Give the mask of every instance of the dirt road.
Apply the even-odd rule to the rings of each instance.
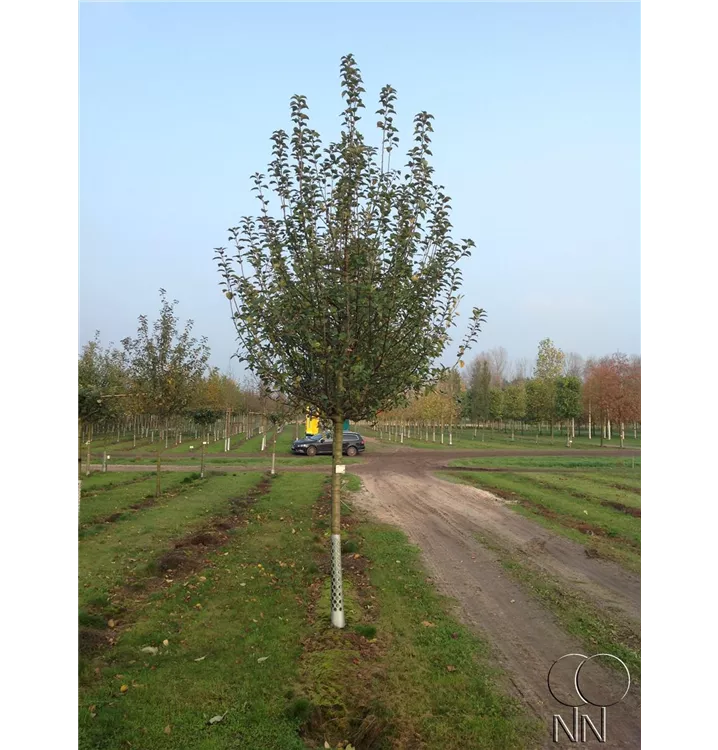
[[[572,712],[553,698],[547,687],[547,675],[554,661],[568,653],[592,655],[576,639],[565,632],[555,618],[505,572],[494,553],[477,541],[476,536],[484,531],[500,539],[504,548],[526,555],[529,560],[603,607],[611,608],[636,621],[640,618],[640,580],[611,562],[587,557],[583,547],[556,535],[512,511],[501,499],[481,490],[440,480],[430,473],[449,456],[431,457],[396,447],[391,461],[374,461],[351,467],[351,471],[361,476],[364,486],[357,503],[381,520],[400,527],[421,550],[424,562],[440,591],[457,600],[460,617],[488,639],[508,677],[512,689],[546,727],[544,747],[573,747],[573,743],[551,741],[552,715],[561,713],[568,727],[572,729]],[[606,748],[640,748],[640,697],[634,685],[624,700],[606,709]],[[605,668],[597,658],[580,671],[582,694],[600,704],[621,696],[626,682],[617,671]],[[600,709],[582,706],[580,713],[589,715],[600,731]],[[574,661],[573,670],[559,675],[571,683],[579,660]],[[586,745],[600,745],[588,728]],[[560,666],[571,666],[567,659]]]

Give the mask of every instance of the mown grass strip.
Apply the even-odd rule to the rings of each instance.
[[[592,505],[560,490],[542,488],[519,474],[480,472],[445,471],[436,473],[442,478],[487,490],[511,501],[510,508],[540,524],[586,547],[588,554],[613,560],[634,572],[640,572],[640,520],[608,507]]]
[[[121,473],[117,472],[107,473],[97,472],[93,473],[89,476],[82,475],[79,477],[82,482],[81,488],[83,495],[90,494],[100,491],[126,485],[137,483],[145,480],[151,476],[151,472],[144,473],[132,472]]]
[[[114,521],[119,520],[123,517],[129,517],[132,506],[148,501],[154,502],[156,481],[154,477],[147,478],[144,474],[140,475],[140,481],[131,481],[127,478],[128,474],[117,474],[125,479],[114,486],[109,483],[87,494],[83,493],[80,504],[79,521],[82,532],[86,526],[110,519]],[[180,489],[184,488],[200,475],[181,472],[162,475],[162,498],[166,499],[174,495]],[[108,473],[100,476],[108,477]]]
[[[99,675],[88,665],[80,698],[80,748],[94,749],[123,747],[209,749],[230,748],[296,750],[305,747],[298,734],[300,719],[286,712],[291,700],[287,690],[296,678],[303,637],[309,632],[306,605],[307,588],[313,580],[311,508],[326,479],[312,474],[297,476],[280,476],[272,482],[270,491],[251,508],[249,524],[234,529],[229,544],[214,551],[211,564],[183,583],[178,582],[159,592],[134,625],[125,632],[111,655],[111,662],[99,666]],[[141,652],[145,646],[158,649],[156,654]],[[223,715],[222,721],[209,726],[208,720]],[[125,694],[120,693],[121,685],[129,686]]]
[[[638,476],[640,482],[640,456],[633,458],[619,458],[604,456],[578,456],[574,457],[560,456],[512,456],[508,455],[501,457],[484,457],[455,459],[449,462],[450,467],[498,467],[502,468],[507,467],[584,469],[593,468],[615,470],[631,470],[632,465],[635,465],[634,475]]]
[[[121,523],[108,526],[104,533],[92,536],[80,542],[79,601],[81,607],[100,606],[111,612],[110,591],[123,584],[141,584],[142,579],[152,575],[149,566],[158,554],[169,547],[172,540],[199,526],[208,519],[228,510],[229,497],[244,493],[261,479],[261,474],[252,472],[233,475],[214,476],[187,489],[186,493],[170,499],[160,498],[159,502]]]
[[[475,438],[472,430],[455,430],[452,435],[452,446],[449,445],[448,430],[444,430],[444,443],[440,439],[440,430],[436,429],[436,442],[432,441],[432,429],[429,430],[429,441],[424,440],[425,430],[420,431],[421,439],[416,439],[416,432],[412,429],[412,438],[404,436],[403,445],[417,448],[494,450],[495,449],[554,449],[559,450],[566,449],[566,436],[556,433],[553,439],[545,434],[538,436],[538,442],[535,434],[524,434],[516,433],[513,442],[510,434],[487,430],[484,432],[482,441],[482,431],[479,429]],[[590,439],[586,436],[573,438],[571,449],[620,449],[620,442],[616,437],[611,441],[604,440],[604,445],[600,446],[600,439]],[[640,438],[636,440],[628,436],[624,442],[625,448],[640,448]],[[387,434],[384,430],[382,442],[391,445],[397,445],[401,442],[398,436],[390,441]],[[360,428],[360,432],[367,436],[379,438],[379,432],[366,428]]]

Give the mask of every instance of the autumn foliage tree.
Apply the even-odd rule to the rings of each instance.
[[[396,92],[388,85],[381,90],[377,115],[380,146],[369,145],[359,128],[365,89],[354,57],[348,54],[341,61],[341,85],[344,102],[339,140],[325,145],[310,124],[306,97],[297,94],[291,98],[291,134],[279,129],[272,134],[273,156],[267,175],[255,173],[252,187],[259,203],[259,215],[244,217],[228,236],[234,251],[216,248],[222,290],[229,300],[240,346],[240,357],[268,388],[329,416],[336,435],[341,435],[344,418],[359,421],[396,405],[407,392],[417,392],[442,372],[436,363],[447,344],[458,313],[461,278],[458,262],[471,253],[472,240],[453,240],[449,198],[441,185],[435,184],[429,159],[433,116],[426,112],[417,113],[405,171],[391,166],[400,139],[394,121]],[[332,469],[332,622],[339,627],[344,626],[340,547],[340,485],[341,441],[335,439]],[[477,336],[484,313],[474,308],[467,333],[458,350],[459,359]]]

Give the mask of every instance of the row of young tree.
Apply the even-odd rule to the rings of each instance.
[[[146,315],[141,315],[136,336],[123,339],[119,348],[111,344],[103,348],[99,333],[83,347],[78,364],[78,417],[79,439],[87,448],[87,471],[89,471],[92,440],[116,437],[117,444],[131,435],[133,446],[140,440],[157,450],[157,495],[161,492],[161,451],[172,443],[182,443],[183,434],[200,440],[203,458],[205,444],[223,437],[227,451],[232,437],[242,432],[247,439],[258,433],[266,433],[271,425],[281,428],[294,412],[284,398],[271,398],[255,379],[242,382],[208,365],[210,352],[207,339],[192,337],[193,322],[189,320],[182,329],[176,311],[177,301],[169,301],[164,290],[160,290],[161,304],[159,318],[151,325]]]
[[[627,426],[637,438],[640,421],[641,358],[620,353],[586,360],[574,353],[567,355],[548,339],[540,341],[532,375],[527,377],[526,361],[518,361],[510,374],[507,352],[503,347],[479,354],[465,371],[464,377],[452,371],[437,386],[411,399],[406,406],[378,415],[376,424],[381,436],[388,429],[389,436],[396,434],[399,440],[412,435],[433,442],[443,442],[445,429],[450,445],[453,441],[453,428],[460,425],[473,427],[474,435],[488,427],[510,432],[513,441],[516,432],[531,427],[537,438],[544,430],[553,437],[556,429],[564,435],[568,447],[576,435],[586,434],[589,439],[611,440],[616,433],[623,448]]]

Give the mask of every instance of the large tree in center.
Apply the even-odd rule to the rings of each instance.
[[[429,160],[433,116],[424,111],[415,116],[413,142],[404,171],[391,164],[400,138],[394,124],[396,91],[389,85],[382,88],[377,112],[378,146],[370,145],[359,131],[360,114],[364,108],[362,78],[352,55],[346,55],[341,62],[341,87],[345,103],[339,140],[323,146],[318,132],[310,127],[305,96],[291,97],[292,133],[279,130],[272,134],[273,158],[267,173],[253,175],[260,215],[244,218],[229,232],[234,250],[216,248],[223,292],[228,296],[240,343],[239,356],[270,390],[284,394],[303,407],[312,406],[332,421],[334,437],[332,484],[332,623],[344,626],[340,547],[340,477],[336,467],[341,463],[343,421],[369,418],[396,405],[406,393],[417,392],[440,374],[437,361],[449,340],[450,329],[457,321],[461,275],[457,263],[471,252],[472,240],[452,240],[449,197],[434,180]],[[466,335],[459,347],[458,358],[477,337],[484,312],[474,308]]]

